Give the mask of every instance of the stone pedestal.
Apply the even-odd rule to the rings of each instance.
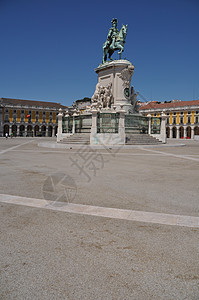
[[[134,68],[134,67],[130,61],[126,60],[116,60],[111,62],[107,62],[101,65],[95,70],[98,75],[98,83],[96,87],[96,91],[97,90],[97,86],[106,87],[110,85],[111,84],[112,93],[112,97],[111,106],[116,106],[116,111],[120,111],[120,106],[122,106],[126,113],[127,112],[131,109],[130,97],[131,79],[133,74]]]
[[[166,115],[163,111],[161,114],[161,127],[160,131],[161,141],[164,143],[166,143],[167,138],[166,135]]]
[[[125,110],[122,109],[118,112],[120,113],[119,122],[119,126],[118,130],[119,128],[118,133],[120,134],[121,138],[121,140],[123,140],[125,144],[125,136],[126,138],[125,131]]]
[[[147,116],[149,120],[148,125],[148,134],[151,135],[151,114],[148,114]]]
[[[58,128],[57,137],[57,141],[58,143],[61,139],[62,131],[62,120],[63,114],[61,108],[59,109],[58,120]]]

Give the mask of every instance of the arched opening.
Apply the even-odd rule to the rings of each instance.
[[[46,136],[46,126],[44,125],[42,125],[41,130],[41,134],[42,136]]]
[[[176,127],[173,127],[172,130],[172,134],[173,138],[177,138],[176,137],[177,130]]]
[[[6,132],[9,136],[9,125],[5,124],[7,125],[4,125],[3,137],[4,136],[5,138]]]
[[[55,137],[57,134],[58,126],[55,126]]]
[[[199,135],[199,127],[197,125],[194,129],[194,135]]]
[[[35,125],[34,130],[34,134],[35,138],[37,136],[39,136],[39,126],[37,125]]]
[[[27,135],[28,137],[32,137],[33,135],[32,125],[28,125],[27,128]]]
[[[25,126],[24,125],[20,125],[19,130],[19,135],[21,136],[25,136]]]
[[[188,140],[189,139],[191,139],[191,127],[189,125],[186,130]]]
[[[166,127],[166,134],[167,138],[170,138],[170,128],[168,127]]]
[[[15,136],[16,138],[17,134],[17,125],[12,125],[12,132],[13,136]]]
[[[48,136],[51,137],[52,137],[52,126],[50,124],[48,127]]]
[[[180,138],[184,138],[184,128],[181,126],[179,129],[179,136]]]

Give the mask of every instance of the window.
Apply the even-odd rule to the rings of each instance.
[[[39,113],[39,111],[36,111],[36,115],[40,114]]]
[[[176,124],[176,117],[173,117],[173,124]]]
[[[180,117],[180,124],[183,124],[183,117]]]
[[[5,115],[5,122],[9,122],[9,115]]]
[[[191,114],[191,111],[188,111],[188,114]]]
[[[50,112],[49,115],[52,116],[52,112]]]
[[[172,113],[175,115],[176,115],[176,112]]]
[[[16,122],[16,115],[13,115],[13,121]]]
[[[40,117],[36,116],[36,122],[38,122],[39,118]]]
[[[14,110],[13,113],[16,113],[16,110]]]
[[[182,115],[183,115],[183,112],[179,113]]]
[[[52,117],[50,117],[49,120],[50,124],[52,121]]]
[[[47,114],[45,113],[47,112],[43,111],[43,115]]]
[[[199,112],[197,111],[196,112],[197,115]]]
[[[195,119],[195,123],[198,123],[198,116],[196,116]]]
[[[190,117],[189,115],[187,123],[190,124],[191,122],[190,121]]]
[[[24,114],[24,110],[21,110],[21,114]]]
[[[24,122],[24,116],[21,116],[21,122]]]
[[[29,114],[31,114],[31,111],[29,111]]]
[[[167,124],[169,124],[169,117],[167,117]]]
[[[167,116],[169,116],[169,113],[167,113]]]
[[[156,117],[157,115],[155,112],[154,116]]]
[[[8,113],[8,109],[7,110],[6,108],[5,113]]]

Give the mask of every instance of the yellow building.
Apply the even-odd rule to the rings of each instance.
[[[4,98],[0,98],[0,136],[5,136],[5,134],[16,136],[55,136],[57,132],[58,125],[57,124],[57,115],[60,109],[66,109],[66,106],[61,105],[60,103],[39,101],[25,100]]]
[[[199,100],[187,101],[174,100],[169,103],[163,103],[151,102],[144,104],[139,108],[140,113],[147,115],[155,116],[159,117],[163,111],[167,116],[166,128],[167,138],[177,138],[177,139],[181,138],[194,139],[195,135],[199,137]]]

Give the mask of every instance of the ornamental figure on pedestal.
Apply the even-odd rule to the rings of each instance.
[[[122,25],[122,27],[120,31],[117,29],[117,18],[114,18],[112,21],[112,27],[110,28],[108,33],[106,42],[103,45],[103,62],[104,64],[107,60],[107,54],[109,54],[109,59],[113,60],[111,58],[111,57],[114,52],[114,51],[119,50],[118,55],[119,53],[119,59],[121,59],[121,53],[125,50],[123,50],[124,48],[125,40],[127,32],[127,25]]]

